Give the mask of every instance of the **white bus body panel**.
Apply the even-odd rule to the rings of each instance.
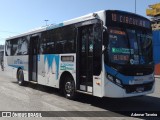
[[[93,76],[93,95],[99,97],[103,97],[102,92],[102,86],[103,88],[102,80],[102,76],[101,75],[99,76]]]
[[[63,72],[67,71],[72,75],[74,80],[75,80],[76,76],[76,55],[74,54],[48,54],[46,55],[39,55],[38,58],[38,84],[46,85],[52,87],[59,88],[59,83],[60,77]],[[73,56],[74,58],[74,62],[62,62],[61,59],[62,56]],[[76,81],[75,82],[76,84]]]
[[[103,97],[104,95],[104,94],[105,88],[104,90],[105,84],[105,79],[104,81],[105,77],[104,60],[104,56],[102,53],[102,71],[100,75],[101,76],[93,76],[93,95],[99,97]],[[101,83],[99,85],[96,83]]]
[[[37,81],[38,79],[38,84],[45,85],[46,85],[47,80],[47,76],[48,72],[47,74],[48,71],[46,67],[48,66],[45,66],[44,57],[44,55],[39,55],[38,58],[38,67],[37,65],[38,70]],[[48,63],[47,61],[46,64]]]
[[[64,72],[69,72],[72,76],[76,86],[76,54],[60,54],[60,58],[61,60],[61,57],[72,57],[73,59],[73,61],[64,61],[60,60],[60,64],[59,69],[59,80],[61,76]]]
[[[37,75],[38,83],[40,84],[49,86],[54,87],[56,87],[57,89],[58,85],[58,78],[55,77],[58,76],[58,69],[56,68],[59,68],[59,62],[55,59],[60,57],[58,56],[60,55],[48,54],[46,55],[39,55],[38,58],[38,77]]]
[[[26,56],[7,56],[3,57],[5,58],[5,63],[4,61],[5,65],[5,69],[9,75],[10,76],[14,78],[16,78],[17,74],[18,67],[19,69],[20,67],[23,71],[24,75],[24,80],[27,81],[28,81],[28,55],[24,55]]]

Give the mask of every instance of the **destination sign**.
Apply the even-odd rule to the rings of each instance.
[[[110,29],[110,33],[118,34],[121,35],[125,35],[125,32],[120,30],[116,30]]]
[[[112,53],[118,53],[129,54],[131,54],[129,53],[134,54],[134,50],[133,49],[121,48],[112,48]]]
[[[111,20],[114,22],[122,23],[125,24],[137,26],[141,27],[150,28],[150,21],[146,19],[144,19],[140,17],[137,16],[136,18],[136,16],[131,14],[132,15],[126,14],[121,14],[115,13],[111,13]]]
[[[130,59],[129,55],[113,55],[113,60],[116,61],[120,61],[118,60],[123,61],[129,61],[129,57]]]

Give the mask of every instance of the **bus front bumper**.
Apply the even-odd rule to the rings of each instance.
[[[119,98],[129,97],[140,96],[153,93],[155,89],[155,81],[151,84],[153,85],[150,85],[151,88],[147,90],[141,91],[134,91],[133,86],[128,86],[123,88],[115,84],[110,81],[108,81],[104,88],[105,88],[104,95],[104,97]]]

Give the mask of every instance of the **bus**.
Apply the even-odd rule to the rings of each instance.
[[[103,10],[93,13],[92,13],[73,19],[54,25],[50,25],[34,30],[15,36],[6,39],[5,44],[5,51],[4,66],[9,75],[17,79],[19,85],[23,85],[27,82],[53,87],[59,89],[67,99],[74,99],[78,92],[95,96],[100,97],[122,98],[127,97],[140,96],[153,93],[155,88],[154,67],[152,49],[152,30],[150,21],[144,17],[133,13],[117,10]]]

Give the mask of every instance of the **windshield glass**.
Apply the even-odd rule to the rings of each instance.
[[[110,28],[109,31],[109,35],[108,52],[109,60],[111,63],[120,64],[128,64],[132,65],[145,64],[150,64],[152,61],[152,40],[151,33],[147,32],[137,31],[139,30],[126,29],[114,28]]]

